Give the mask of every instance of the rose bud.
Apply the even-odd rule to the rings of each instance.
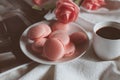
[[[78,6],[71,0],[59,0],[56,5],[55,13],[56,17],[58,20],[59,21],[63,23],[67,23],[75,21],[77,18],[80,10]]]

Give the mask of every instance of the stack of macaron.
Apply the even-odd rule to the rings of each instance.
[[[81,32],[75,32],[71,34],[68,34],[67,30],[69,29],[69,24],[59,23],[61,22],[55,21],[51,24],[50,25],[44,22],[41,23],[36,26],[34,26],[29,29],[27,34],[28,38],[29,39],[33,41],[32,45],[31,46],[32,51],[35,51],[33,52],[40,54],[38,55],[42,55],[45,58],[49,60],[55,61],[60,59],[64,57],[68,57],[73,55],[74,54],[75,54],[76,49],[76,45],[80,45],[85,41],[83,40],[87,39],[87,36]]]

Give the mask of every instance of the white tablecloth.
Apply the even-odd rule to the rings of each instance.
[[[106,61],[102,60],[96,56],[91,44],[91,46],[88,51],[87,51],[85,55],[84,55],[80,58],[74,61],[67,63],[55,65],[47,65],[41,64],[34,62],[27,63],[14,68],[2,73],[0,73],[0,80],[120,80],[120,58],[114,60]],[[82,10],[77,21],[80,25],[88,31],[92,31],[92,29],[95,23],[103,21],[115,21],[120,22],[120,11],[119,13],[120,7],[118,10],[114,11],[111,14],[111,11],[109,11],[105,13],[91,13],[83,11]],[[0,62],[16,58],[14,56],[10,56],[10,54],[9,53],[9,57],[6,58],[6,56],[0,55]]]

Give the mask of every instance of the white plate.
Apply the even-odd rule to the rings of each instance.
[[[20,41],[20,47],[24,54],[28,57],[34,61],[39,62],[37,63],[50,64],[55,64],[67,62],[74,60],[80,57],[85,53],[89,46],[89,39],[87,34],[85,30],[80,27],[81,26],[75,23],[70,23],[70,26],[68,27],[70,27],[68,31],[67,30],[68,34],[70,34],[74,32],[81,31],[86,35],[87,35],[87,37],[86,44],[85,42],[82,46],[78,47],[77,48],[74,54],[75,55],[73,55],[69,57],[63,57],[62,59],[55,61],[51,61],[44,58],[40,55],[35,55],[37,54],[30,50],[28,46],[33,42],[31,41],[27,38],[27,33],[30,28],[35,26],[39,24],[44,22],[45,23],[49,24],[50,23],[46,21],[42,21],[37,23],[36,23],[30,26],[25,30],[21,36]]]
[[[105,3],[106,1],[106,5],[101,7],[102,8],[100,8],[96,10],[90,10],[86,9],[83,7],[82,6],[80,7],[81,9],[82,10],[89,13],[98,14],[113,14],[120,13],[120,0],[106,0]]]

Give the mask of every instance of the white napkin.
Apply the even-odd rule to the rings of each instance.
[[[104,61],[97,57],[91,45],[91,46],[88,51],[87,51],[85,55],[84,55],[80,58],[74,61],[67,63],[55,65],[49,65],[39,64],[35,62],[30,63],[22,65],[10,70],[0,74],[0,80],[120,80],[120,58],[119,58],[115,60],[108,61]],[[88,12],[83,11],[83,13],[81,10],[80,16],[76,22],[80,24],[84,28],[88,31],[92,31],[94,24],[101,21],[112,20],[120,22],[120,16],[119,11],[120,9],[117,9],[119,10],[111,14],[108,14],[108,15],[104,13],[103,14],[99,13],[96,13],[92,14]],[[49,15],[48,13],[47,17]]]
[[[92,46],[83,57],[77,60],[67,63],[56,65],[47,65],[39,64],[34,62],[27,64],[25,64],[4,73],[1,73],[0,78],[0,80],[120,80],[120,64],[116,64],[120,62],[120,60],[108,61],[103,61],[96,56],[94,52]]]

